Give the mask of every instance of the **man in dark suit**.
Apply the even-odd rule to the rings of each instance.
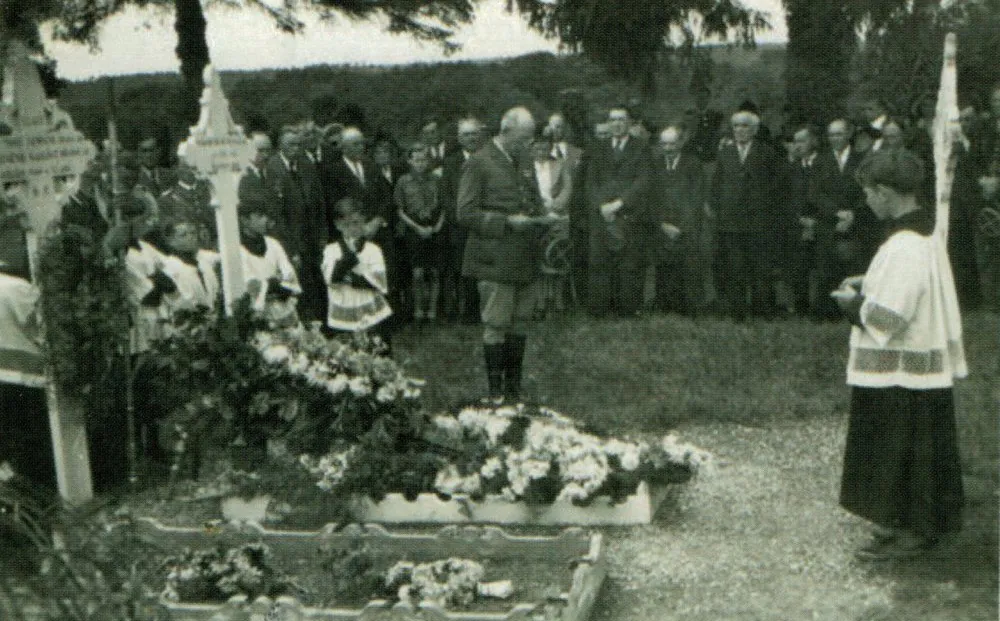
[[[801,126],[792,134],[791,154],[788,168],[789,190],[789,205],[793,219],[786,244],[788,253],[785,261],[784,278],[791,288],[794,299],[794,310],[801,314],[813,314],[817,301],[817,288],[815,284],[818,208],[817,172],[818,138],[816,130],[809,126]]]
[[[706,194],[702,162],[692,153],[683,149],[683,133],[677,126],[667,126],[659,136],[660,155],[653,161],[650,200],[650,218],[655,274],[656,307],[659,311],[693,315],[703,306],[706,296],[700,234],[704,216]]]
[[[732,116],[733,140],[722,145],[717,156],[717,166],[712,179],[709,203],[717,223],[718,243],[715,262],[717,284],[721,298],[733,319],[742,320],[749,313],[765,317],[773,316],[775,308],[774,283],[777,267],[782,255],[782,242],[786,237],[790,219],[784,205],[786,183],[783,159],[766,143],[755,139],[760,126],[760,118],[751,112],[741,111]]]
[[[542,213],[541,202],[527,156],[535,127],[531,113],[522,106],[507,111],[501,121],[499,134],[489,141],[465,163],[459,185],[457,211],[459,223],[468,229],[468,234],[463,263],[463,275],[479,281],[484,349],[490,401],[519,401],[523,359],[527,337],[526,321],[530,319],[535,307],[535,283],[539,275],[538,251],[541,228],[553,221]]]
[[[431,170],[440,177],[443,173],[443,167],[445,159],[454,151],[443,138],[441,127],[437,120],[430,120],[421,128],[420,137],[421,144],[427,145],[432,162]]]
[[[243,172],[240,178],[238,186],[238,199],[243,202],[261,199],[272,210],[270,217],[276,226],[282,221],[281,215],[278,210],[279,202],[268,182],[267,177],[268,163],[274,154],[273,146],[269,137],[263,133],[254,133],[251,137],[251,142],[256,150],[251,162]],[[280,231],[276,231],[275,236],[284,243],[286,234]]]
[[[279,219],[275,228],[284,247],[298,274],[303,293],[299,300],[299,315],[304,320],[324,320],[326,308],[326,290],[320,270],[322,251],[329,238],[326,226],[326,220],[315,171],[306,166],[299,135],[294,129],[286,128],[282,133],[278,152],[271,157],[267,164],[265,175],[266,185],[278,200],[280,207],[278,211]]]
[[[152,136],[139,142],[137,154],[139,163],[138,184],[146,189],[154,198],[158,198],[177,181],[175,172],[168,168],[161,166],[163,152],[158,140]]]
[[[613,309],[622,316],[635,315],[641,307],[643,286],[642,267],[645,263],[648,189],[650,160],[647,146],[629,135],[630,115],[625,105],[609,110],[609,123],[612,136],[609,142],[596,145],[593,157],[588,161],[586,188],[589,230],[588,283],[588,306],[591,313],[597,316],[607,315]]]
[[[326,192],[327,220],[331,238],[336,237],[336,228],[334,224],[334,205],[343,198],[350,197],[359,200],[364,206],[369,224],[369,233],[375,233],[379,229],[387,226],[389,219],[384,211],[389,208],[385,205],[374,205],[372,198],[377,172],[372,162],[365,156],[365,135],[357,127],[347,127],[342,131],[340,146],[342,154],[338,159],[325,159],[321,174]]]
[[[865,204],[863,192],[855,177],[855,172],[864,155],[851,147],[851,125],[844,119],[836,119],[827,126],[827,147],[819,151],[815,162],[816,196],[816,269],[817,296],[814,314],[821,319],[835,319],[841,316],[836,303],[829,295],[848,275],[864,273],[878,245],[881,228],[873,213]]]
[[[482,123],[472,116],[458,120],[457,129],[459,149],[448,154],[443,162],[439,196],[445,211],[445,229],[447,242],[442,291],[445,315],[467,322],[476,322],[479,314],[479,298],[477,284],[475,279],[462,276],[462,264],[468,232],[458,221],[457,206],[459,182],[465,162],[483,147],[487,139]]]

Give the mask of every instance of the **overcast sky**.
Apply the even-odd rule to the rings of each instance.
[[[258,11],[215,8],[207,14],[210,55],[216,67],[223,70],[242,70],[279,67],[298,67],[317,64],[400,64],[493,58],[519,55],[535,51],[557,51],[557,45],[528,30],[520,17],[505,13],[503,0],[483,0],[474,23],[460,31],[455,39],[463,44],[461,52],[445,58],[438,46],[384,33],[381,24],[374,21],[353,22],[340,18],[331,23],[322,23],[314,16],[305,16],[307,27],[304,35],[286,35],[277,31],[267,17]],[[172,26],[172,14],[160,9],[141,10],[132,8],[112,19],[103,27],[100,52],[93,54],[85,47],[47,40],[46,49],[58,62],[58,73],[66,79],[77,80],[103,75],[149,72],[177,72],[178,66],[174,51],[176,41]],[[779,0],[745,0],[746,4],[770,12],[775,30],[758,35],[758,41],[784,41],[787,37]]]

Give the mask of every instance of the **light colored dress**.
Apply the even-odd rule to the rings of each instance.
[[[331,282],[337,264],[344,256],[340,243],[331,243],[326,246],[323,253],[322,270],[328,293],[328,309],[327,326],[334,329],[355,332],[369,329],[392,315],[392,310],[385,297],[388,292],[385,261],[381,249],[373,242],[366,242],[357,254],[358,262],[349,272],[361,278],[371,287],[360,287],[352,285],[349,276],[344,282]]]

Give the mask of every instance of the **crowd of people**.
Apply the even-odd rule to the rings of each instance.
[[[330,332],[376,330],[385,342],[400,323],[456,320],[487,323],[497,292],[483,290],[482,280],[531,285],[516,301],[518,313],[536,318],[577,306],[597,317],[669,312],[692,316],[709,313],[735,318],[801,316],[834,321],[842,316],[830,294],[846,276],[865,272],[885,233],[867,205],[855,171],[866,156],[879,152],[913,152],[933,171],[929,117],[901,120],[876,98],[864,103],[861,119],[833,118],[823,127],[803,125],[772,134],[749,101],[727,116],[708,107],[700,96],[699,107],[656,128],[628,105],[612,105],[590,132],[573,129],[560,111],[537,120],[525,109],[488,130],[483,118],[430,119],[416,135],[401,140],[382,131],[367,137],[361,126],[332,123],[321,127],[307,118],[272,135],[252,133],[255,156],[238,181],[242,268],[256,307],[273,315],[319,322]],[[124,250],[140,324],[148,324],[139,341],[158,338],[156,329],[174,310],[215,305],[220,288],[212,184],[185,163],[164,167],[169,146],[149,136],[118,150],[114,171],[105,156],[96,160],[62,210],[62,226],[88,244]],[[963,109],[951,214],[949,252],[963,309],[985,304],[996,310],[1000,296],[1000,218],[997,208],[1000,173],[1000,86],[996,87],[988,114]],[[496,221],[476,211],[498,201],[530,219],[530,223]],[[505,229],[525,229],[517,244],[499,253]],[[499,161],[493,150],[514,127],[519,135]],[[928,174],[918,196],[923,204],[933,205],[933,176]],[[506,327],[485,338],[487,346],[504,343]],[[513,162],[510,179],[494,175],[505,161]],[[114,211],[122,210],[124,224],[115,225]]]

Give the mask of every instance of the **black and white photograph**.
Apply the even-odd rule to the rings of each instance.
[[[996,621],[1000,612],[1000,0],[0,0],[0,621]]]

